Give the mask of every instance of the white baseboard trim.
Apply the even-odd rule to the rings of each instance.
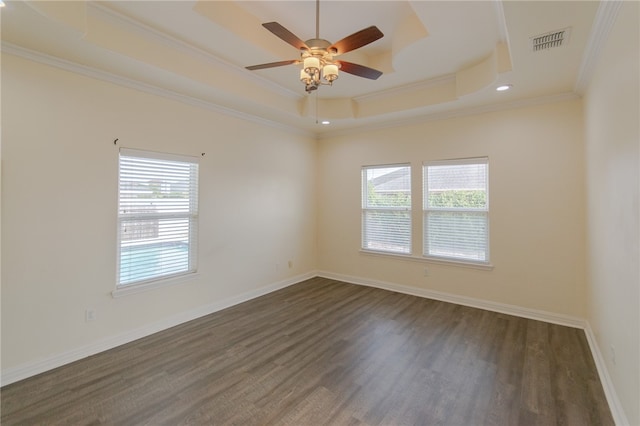
[[[2,371],[0,375],[0,386],[4,386],[116,347],[184,323],[270,293],[317,276],[349,283],[377,288],[457,304],[570,327],[583,329],[585,333],[604,391],[616,425],[625,426],[629,424],[612,382],[591,326],[586,320],[570,316],[478,299],[425,289],[416,288],[388,282],[322,271],[312,271],[258,288],[226,299],[185,312],[157,322],[68,351]]]
[[[545,322],[576,328],[585,329],[585,321],[580,318],[539,310],[527,308],[480,299],[431,290],[411,287],[393,283],[346,275],[332,273],[325,271],[319,271],[318,276],[350,283],[383,289],[416,296],[472,307]]]
[[[604,359],[596,341],[595,336],[588,321],[580,318],[538,310],[451,294],[442,292],[405,286],[399,284],[340,274],[323,271],[319,271],[318,276],[359,285],[369,286],[411,295],[487,310],[525,318],[566,326],[583,329],[593,357],[601,383],[615,423],[619,426],[630,426],[622,407],[605,364]]]
[[[105,338],[81,347],[47,357],[36,361],[30,362],[2,371],[0,375],[0,386],[4,386],[36,375],[87,357],[116,347],[201,317],[233,306],[317,276],[316,272],[312,271],[258,288],[208,305],[203,306],[181,313],[151,324],[110,337]]]
[[[615,424],[619,426],[626,426],[630,425],[616,392],[604,360],[605,360],[601,352],[594,333],[588,321],[587,321],[584,329],[589,346],[595,362],[599,377],[603,387],[605,395],[611,411]]]

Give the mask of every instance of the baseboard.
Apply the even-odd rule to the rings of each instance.
[[[405,286],[399,284],[322,271],[314,271],[264,286],[257,289],[176,315],[161,321],[101,340],[85,346],[2,371],[0,375],[0,385],[4,386],[133,341],[264,295],[317,276],[349,283],[383,289],[397,292],[516,316],[576,328],[580,328],[584,330],[604,391],[616,425],[623,426],[629,424],[614,387],[592,329],[588,322],[579,318],[479,299],[472,298],[436,291]]]
[[[36,375],[87,357],[119,346],[167,329],[264,295],[317,276],[316,271],[289,278],[207,305],[190,310],[143,327],[138,328],[118,335],[102,339],[90,344],[32,362],[27,363],[2,371],[0,375],[0,386],[4,386]]]
[[[604,390],[605,395],[611,411],[615,424],[621,426],[630,425],[616,392],[604,360],[605,360],[601,352],[594,333],[590,325],[587,320],[585,328],[584,329],[589,346],[592,353],[598,374]]]
[[[538,310],[484,300],[455,295],[436,291],[405,286],[399,284],[340,274],[323,271],[319,271],[317,276],[354,284],[368,286],[441,301],[482,309],[530,319],[566,326],[583,329],[590,347],[601,383],[615,423],[619,426],[628,426],[629,424],[608,372],[594,334],[588,321],[580,318]]]
[[[355,284],[378,288],[421,297],[477,308],[540,321],[576,328],[585,329],[585,321],[580,318],[539,310],[532,309],[480,299],[431,290],[411,287],[393,283],[346,275],[332,273],[325,271],[319,271],[318,276]]]

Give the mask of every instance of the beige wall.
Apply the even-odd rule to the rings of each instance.
[[[582,107],[580,99],[555,103],[373,131],[319,141],[318,180],[318,266],[321,271],[390,283],[577,317],[584,316],[584,211]],[[488,156],[490,181],[490,246],[492,271],[371,256],[359,253],[361,232],[361,166],[368,165],[410,162],[413,168],[413,255],[422,256],[421,167],[423,161]],[[429,276],[424,276],[424,267],[429,269]]]
[[[588,320],[593,330],[608,371],[630,425],[640,425],[640,190],[640,116],[639,99],[640,95],[639,38],[639,4],[635,2],[623,2],[614,27],[608,39],[585,98],[587,208],[588,264],[587,284]]]
[[[320,141],[76,75],[8,55],[2,55],[2,320],[2,372],[51,358],[189,312],[307,274],[321,271],[588,319],[629,423],[640,424],[640,330],[639,213],[638,2],[625,2],[584,101],[572,100],[354,134]],[[490,164],[491,271],[360,254],[360,168],[364,165],[410,162],[413,167],[414,213],[413,255],[421,257],[421,165],[424,160],[488,156]],[[117,147],[111,142],[117,137],[121,146],[194,155],[205,152],[201,167],[200,278],[191,282],[116,299],[110,296],[115,284]],[[83,316],[86,308],[96,309],[98,320],[86,323]]]
[[[267,127],[6,55],[2,59],[2,371],[50,358],[202,307],[315,271],[315,172],[316,144],[315,139]],[[118,148],[112,142],[119,137],[119,146],[191,155],[205,154],[200,165],[200,202],[199,277],[195,281],[115,299],[110,294],[115,285]],[[97,321],[84,322],[86,308],[96,309]]]

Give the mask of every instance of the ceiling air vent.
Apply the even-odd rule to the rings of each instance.
[[[535,36],[530,38],[531,44],[531,50],[534,52],[559,47],[567,44],[569,39],[570,32],[571,28],[565,28],[563,29],[549,32]]]

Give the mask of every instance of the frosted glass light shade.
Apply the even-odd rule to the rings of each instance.
[[[334,64],[327,64],[323,69],[323,75],[326,80],[331,82],[338,78],[338,66]]]
[[[308,57],[304,59],[304,70],[308,73],[312,74],[317,70],[318,70],[320,66],[320,62],[318,58],[314,57]]]

